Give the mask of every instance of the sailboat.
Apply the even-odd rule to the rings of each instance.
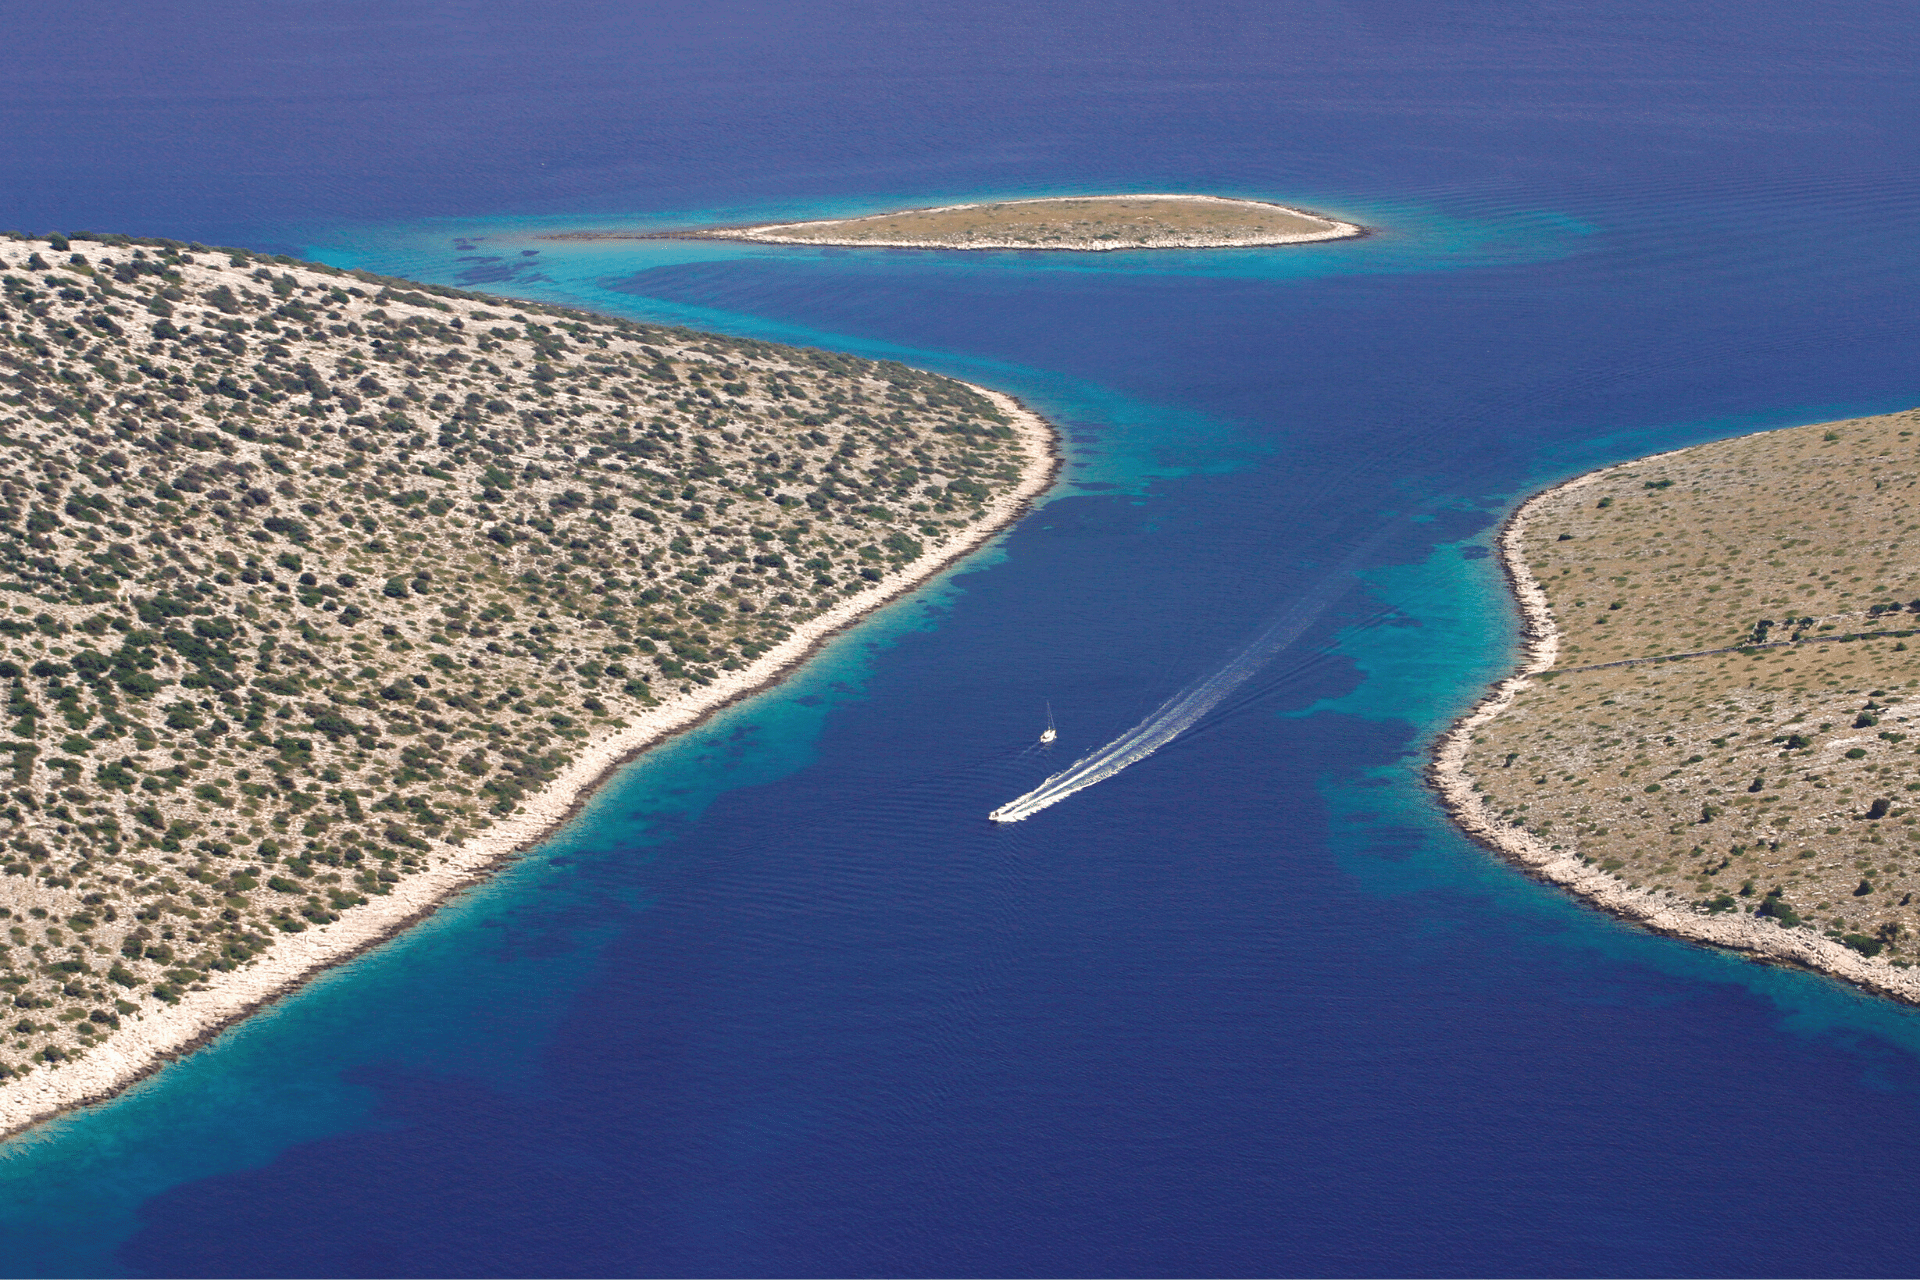
[[[1047,705],[1047,726],[1037,741],[1042,745],[1051,744],[1057,739],[1057,733],[1049,701]]]

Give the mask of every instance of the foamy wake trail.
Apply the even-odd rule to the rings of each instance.
[[[1319,588],[1296,600],[1253,642],[1221,668],[1170,697],[1132,729],[1031,790],[988,814],[991,820],[1002,823],[1018,822],[1141,761],[1193,726],[1288,645],[1294,642],[1346,586],[1345,575],[1333,574]]]

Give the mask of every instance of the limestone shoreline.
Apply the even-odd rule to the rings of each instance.
[[[1505,712],[1536,676],[1555,668],[1561,637],[1542,589],[1523,556],[1523,536],[1529,519],[1551,496],[1590,485],[1622,468],[1639,466],[1670,454],[1657,454],[1587,472],[1531,496],[1506,519],[1496,538],[1499,560],[1522,619],[1519,670],[1497,684],[1437,740],[1427,772],[1429,782],[1454,821],[1471,838],[1535,878],[1566,888],[1592,905],[1660,934],[1746,953],[1754,961],[1812,970],[1904,1002],[1920,1004],[1920,970],[1897,968],[1880,957],[1870,958],[1807,928],[1784,929],[1768,918],[1734,912],[1710,915],[1664,892],[1631,886],[1528,831],[1503,821],[1475,789],[1466,764],[1473,733]]]
[[[648,749],[697,726],[724,708],[777,684],[841,632],[952,567],[1017,521],[1054,482],[1064,461],[1053,426],[1009,395],[975,386],[1003,412],[1030,455],[1019,483],[986,504],[981,521],[927,547],[921,558],[881,579],[867,590],[795,628],[791,636],[740,671],[727,673],[679,703],[631,716],[628,727],[584,748],[579,759],[512,815],[447,853],[434,866],[393,886],[391,892],[331,923],[278,939],[270,953],[183,996],[178,1004],[145,1014],[106,1042],[64,1063],[43,1066],[0,1087],[0,1139],[79,1107],[106,1101],[330,968],[347,962],[427,917],[452,895],[487,878],[494,868],[543,841],[578,813],[601,784]]]

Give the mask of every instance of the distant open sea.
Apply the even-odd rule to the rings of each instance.
[[[395,0],[78,3],[13,12],[0,97],[0,227],[164,234],[913,363],[1013,391],[1063,426],[1071,457],[1058,491],[989,551],[848,635],[800,675],[630,767],[550,843],[394,943],[335,972],[122,1097],[0,1147],[0,1274],[26,1276],[602,1276],[1913,1275],[1920,1186],[1920,1012],[1617,925],[1501,865],[1453,831],[1420,782],[1426,746],[1513,658],[1514,618],[1486,544],[1500,515],[1532,488],[1596,465],[1730,434],[1919,404],[1916,13],[1892,2],[1308,0],[1295,4],[1054,0],[977,4]],[[814,217],[975,198],[1111,191],[1204,191],[1296,203],[1379,228],[1366,240],[1284,249],[1100,254],[865,252],[704,242],[554,243],[542,230]],[[1153,758],[1015,827],[984,816],[1238,652],[1294,599],[1332,599],[1305,634],[1202,724]],[[1062,736],[1050,757],[1029,750],[1050,702]]]

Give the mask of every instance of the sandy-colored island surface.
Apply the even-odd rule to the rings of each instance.
[[[1657,930],[1840,976],[1885,994],[1920,1002],[1920,638],[1920,411],[1774,431],[1641,459],[1578,477],[1525,502],[1501,533],[1498,545],[1527,628],[1524,665],[1440,741],[1433,775],[1449,807],[1469,832],[1528,869]]]
[[[1036,199],[946,206],[845,219],[718,228],[672,233],[568,232],[550,238],[580,240],[701,237],[775,243],[841,246],[978,250],[1031,249],[1089,251],[1136,249],[1274,246],[1344,239],[1367,234],[1361,226],[1270,203],[1203,195],[1145,194]]]
[[[97,236],[69,241],[0,239],[0,871],[0,1134],[113,1092],[316,972],[373,945],[550,830],[614,766],[800,663],[829,635],[979,546],[1049,484],[1058,460],[1050,427],[1003,395],[896,364],[641,324],[204,246]]]

